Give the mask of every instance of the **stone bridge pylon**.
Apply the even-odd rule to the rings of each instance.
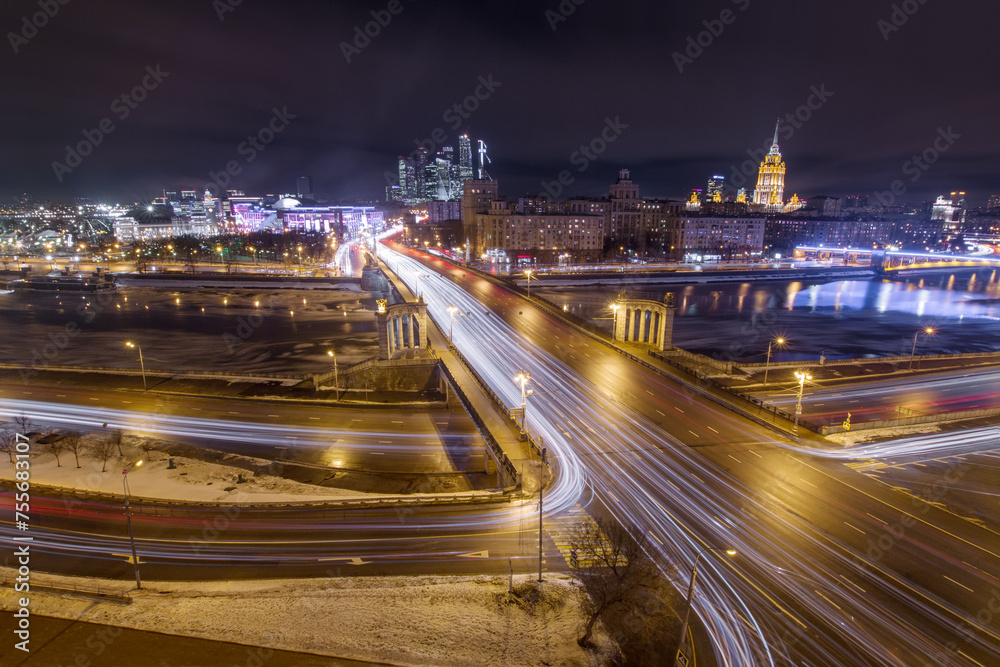
[[[614,341],[619,342],[627,342],[650,345],[656,349],[663,351],[672,347],[673,322],[675,313],[673,294],[668,294],[664,302],[641,299],[630,299],[623,292],[612,306],[614,313]]]

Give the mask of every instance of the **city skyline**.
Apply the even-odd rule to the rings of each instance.
[[[255,192],[311,173],[316,194],[332,199],[383,199],[387,164],[417,148],[416,140],[454,146],[463,131],[489,140],[495,176],[517,193],[538,193],[565,168],[574,172],[567,196],[597,192],[623,167],[642,175],[651,195],[679,198],[717,173],[734,182],[749,154],[769,146],[775,116],[784,119],[780,140],[789,168],[788,190],[802,197],[888,191],[897,179],[906,186],[900,201],[919,202],[953,190],[966,190],[974,205],[994,193],[1000,173],[990,156],[1000,148],[988,126],[996,106],[978,83],[988,58],[971,61],[966,55],[990,22],[930,4],[894,17],[893,7],[854,3],[843,13],[795,5],[764,7],[742,0],[718,6],[609,8],[597,3],[438,8],[400,2],[397,13],[356,2],[333,8],[320,3],[299,2],[273,9],[223,3],[182,3],[164,16],[115,1],[86,12],[65,4],[39,28],[30,23],[36,2],[5,7],[13,96],[4,113],[8,152],[0,194],[152,198],[169,182],[179,189],[199,188],[235,161],[234,187]],[[600,154],[572,161],[575,153],[599,136],[609,118],[625,128]],[[930,36],[953,25],[969,37],[931,56],[923,48]],[[932,149],[941,132],[956,138],[927,170],[911,158]],[[65,148],[89,137],[101,140],[74,168]],[[275,64],[305,41],[313,44],[301,67]],[[615,81],[614,94],[581,107],[605,81]],[[760,84],[752,69],[780,72],[777,83]],[[634,36],[626,45],[600,38],[617,29]],[[931,94],[924,80],[941,80],[949,94]],[[72,61],[63,55],[86,43],[90,49]],[[246,142],[278,119],[279,130]],[[287,35],[270,31],[272,25],[288,26]],[[742,66],[747,53],[755,54],[751,68]],[[232,49],[243,41],[254,48]]]

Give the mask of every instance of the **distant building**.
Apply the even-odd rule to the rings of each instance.
[[[461,220],[461,201],[433,201],[426,204],[427,212],[427,221],[431,223],[436,223],[453,220]]]
[[[761,257],[763,250],[765,219],[761,217],[733,217],[693,216],[683,215],[669,231],[669,241],[673,259],[685,261],[748,260]]]
[[[719,175],[714,175],[709,179],[705,193],[706,202],[723,202],[723,192],[725,185],[725,176]]]
[[[311,181],[311,177],[307,176],[299,176],[296,180],[296,189],[297,197],[301,199],[304,198],[312,198],[313,194]]]
[[[285,198],[276,202],[273,207],[278,228],[284,231],[313,232],[337,235],[337,239],[356,238],[364,231],[370,234],[382,231],[385,226],[383,212],[370,206],[310,206],[291,198]]]
[[[987,209],[995,209],[1000,208],[1000,195],[991,195],[988,200]]]
[[[450,219],[446,221],[432,222],[405,222],[404,227],[404,238],[407,244],[414,246],[440,248],[451,250],[455,248],[461,248],[465,242],[462,232],[462,222],[457,219]]]
[[[943,232],[956,232],[965,221],[965,192],[952,192],[950,197],[939,196],[931,208],[930,220],[939,223]]]
[[[815,210],[819,216],[826,217],[840,217],[843,211],[842,206],[842,200],[839,198],[820,195],[809,199],[809,208]]]
[[[170,204],[159,203],[130,209],[125,215],[114,220],[114,236],[119,242],[128,244],[142,241],[171,238],[184,235],[201,236],[210,236],[218,233],[218,227],[206,217],[178,216]]]
[[[769,152],[760,164],[757,183],[754,195],[754,203],[765,210],[774,211],[781,211],[784,206],[784,193],[786,166],[783,161],[778,142],[778,131],[780,127],[780,119],[775,129],[774,140]]]

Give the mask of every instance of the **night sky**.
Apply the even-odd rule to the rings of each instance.
[[[232,185],[254,193],[293,191],[295,176],[309,174],[319,195],[335,200],[384,199],[385,173],[439,127],[455,147],[461,130],[488,143],[501,193],[514,197],[539,191],[565,169],[575,178],[563,195],[603,195],[621,167],[630,168],[643,196],[679,197],[717,172],[731,177],[752,151],[769,145],[775,121],[808,102],[813,88],[832,93],[798,129],[788,125],[780,143],[788,167],[786,197],[887,190],[894,179],[903,179],[913,203],[956,189],[967,190],[974,205],[1000,190],[1000,143],[997,83],[999,3],[982,0],[909,0],[894,26],[892,2],[866,0],[831,2],[732,0],[675,3],[595,0],[560,1],[520,2],[341,1],[185,0],[151,3],[128,0],[41,0],[59,9],[33,37],[21,19],[40,11],[38,0],[4,0],[0,15],[4,34],[0,198],[28,192],[40,197],[151,198],[165,189],[203,188],[230,160],[239,163]],[[51,163],[66,163],[66,144],[76,145],[106,117],[115,127],[78,166],[58,180]],[[952,129],[947,151],[926,171],[903,172],[906,160],[932,146],[940,130]],[[372,10],[392,19],[348,63],[340,43],[353,43],[356,28],[372,21]],[[600,136],[609,118],[627,126],[585,170],[577,149]],[[262,152],[239,146],[285,108],[293,117]],[[481,78],[499,83],[464,121],[448,110],[475,93]],[[673,53],[683,53],[698,35],[707,46],[679,71]],[[151,88],[133,110],[117,99],[145,80]],[[146,69],[168,73],[158,83]]]

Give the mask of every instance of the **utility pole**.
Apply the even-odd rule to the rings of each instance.
[[[541,452],[539,483],[540,483],[539,490],[539,571],[538,582],[542,583],[543,551],[543,497],[544,475],[544,467],[546,463],[546,448],[542,447]],[[544,440],[542,436],[539,441],[543,444]]]

